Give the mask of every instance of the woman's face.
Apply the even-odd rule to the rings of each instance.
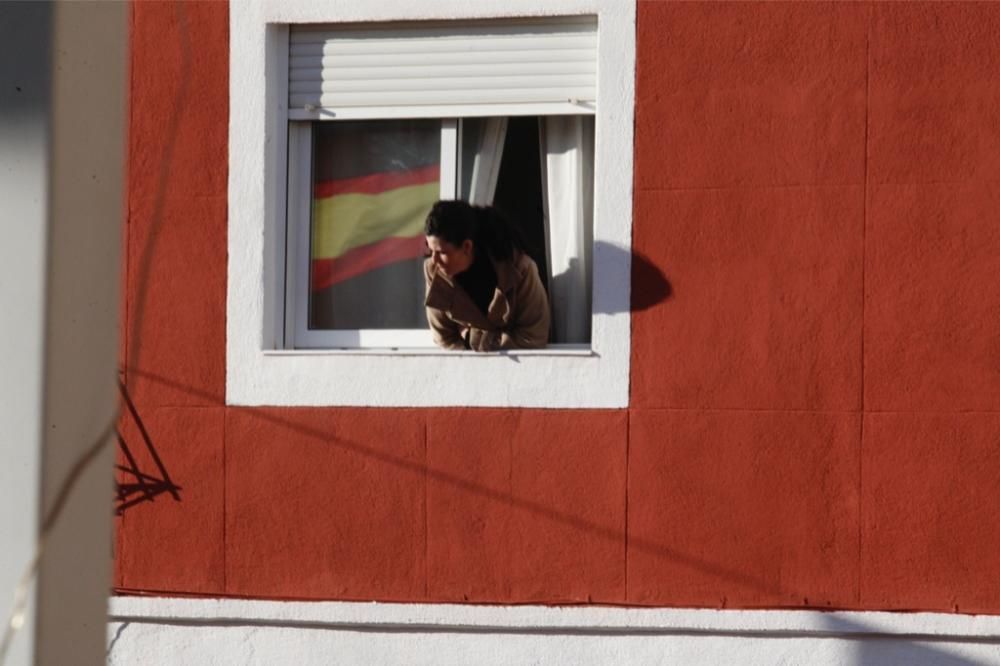
[[[472,265],[474,257],[472,240],[467,239],[457,246],[441,238],[434,236],[426,236],[426,241],[433,263],[450,278],[465,271]]]

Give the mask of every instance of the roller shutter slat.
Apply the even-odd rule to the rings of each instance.
[[[540,76],[497,76],[451,77],[428,79],[419,78],[401,79],[362,79],[331,81],[323,81],[320,85],[321,92],[325,94],[394,91],[476,91],[481,89],[484,83],[493,88],[522,89],[560,87],[575,87],[586,88],[593,78],[587,75],[568,75],[557,74]],[[316,82],[295,82],[290,85],[290,93],[308,93],[316,90]]]
[[[408,91],[400,92],[376,92],[323,94],[317,95],[313,93],[292,95],[290,99],[290,108],[305,108],[309,106],[334,109],[341,106],[346,107],[362,106],[367,107],[436,105],[470,105],[468,91],[425,91],[419,97]],[[593,88],[555,88],[549,87],[529,89],[498,89],[483,91],[477,95],[476,104],[506,104],[558,102],[584,102],[593,98]]]
[[[374,65],[327,70],[328,78],[324,79],[324,69],[300,67],[295,70],[291,82],[295,83],[299,82],[348,81],[362,79],[436,78],[444,77],[513,76],[524,76],[590,75],[592,79],[596,69],[595,63],[567,62],[555,63],[516,63],[490,64],[488,68],[473,64],[452,63],[441,65],[429,65],[411,70],[411,68],[391,65]],[[418,76],[406,76],[412,73]]]
[[[390,53],[384,53],[335,56],[294,56],[290,58],[290,72],[295,72],[301,69],[311,69],[336,68],[349,70],[356,67],[373,66],[396,66],[405,67],[455,64],[456,56],[453,52],[423,54],[418,64],[414,62],[410,54]],[[477,51],[462,54],[460,62],[464,64],[531,64],[558,63],[585,63],[591,66],[596,66],[593,49],[567,49],[565,50],[532,50],[493,52],[482,53]]]
[[[596,62],[597,24],[593,16],[494,22],[452,22],[388,24],[375,28],[368,26],[315,26],[291,28],[289,50],[289,108],[504,104],[580,101],[593,102],[596,98]]]
[[[485,36],[479,37],[441,39],[428,38],[419,40],[393,40],[341,41],[333,37],[321,43],[292,45],[289,52],[291,56],[338,56],[362,54],[403,53],[418,55],[428,53],[459,53],[479,51],[485,48],[492,52],[529,50],[548,51],[592,49],[597,41],[591,36],[558,36],[548,39],[494,38]]]

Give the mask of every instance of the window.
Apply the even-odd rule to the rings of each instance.
[[[469,3],[465,0],[359,3],[349,0],[247,0],[230,7],[230,153],[227,336],[227,405],[279,405],[619,407],[628,405],[629,299],[635,6],[618,0],[499,0],[495,3]],[[495,204],[527,226],[554,306],[554,341],[547,349],[492,353],[452,352],[432,348],[423,320],[422,225],[426,209],[437,197]],[[532,49],[522,41],[566,36],[590,41],[574,51],[584,59],[544,79],[547,45]],[[485,77],[476,68],[501,62],[491,50],[491,35],[515,35],[506,48],[505,70]],[[440,52],[466,40],[458,55]],[[421,39],[433,48],[412,50]]]
[[[425,347],[431,344],[423,305],[424,280],[421,260],[424,254],[423,217],[438,198],[454,198],[454,168],[455,122],[426,119],[392,119],[331,122],[293,123],[290,128],[289,240],[287,269],[286,346],[304,348]]]
[[[289,34],[288,75],[288,231],[284,348],[433,348],[423,305],[423,220],[435,200],[456,198],[499,208],[521,230],[551,298],[553,344],[590,346],[594,109],[596,74],[596,19],[590,16],[514,20],[292,27]]]

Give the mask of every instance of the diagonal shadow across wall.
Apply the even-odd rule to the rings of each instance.
[[[323,443],[385,465],[416,474],[467,493],[471,496],[480,497],[514,509],[538,516],[555,524],[560,524],[615,542],[625,543],[625,527],[603,524],[580,516],[573,512],[558,509],[536,500],[511,494],[505,490],[480,484],[455,473],[410,460],[402,456],[379,450],[363,442],[343,438],[334,433],[307,425],[290,418],[285,418],[267,408],[241,408],[258,418],[303,436],[317,443]],[[703,573],[746,589],[769,595],[780,595],[783,591],[778,582],[734,567],[726,563],[687,553],[673,544],[631,535],[628,539],[627,549],[646,553],[689,569]],[[147,380],[208,399],[213,397],[194,388],[154,373],[136,370],[135,374]]]

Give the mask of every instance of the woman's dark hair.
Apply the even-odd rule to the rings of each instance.
[[[485,250],[495,261],[508,261],[512,259],[515,250],[527,252],[525,243],[521,235],[499,211],[492,207],[475,206],[461,200],[441,200],[434,204],[425,221],[425,235],[438,237],[456,246],[460,245],[466,240],[472,240],[474,248]]]

